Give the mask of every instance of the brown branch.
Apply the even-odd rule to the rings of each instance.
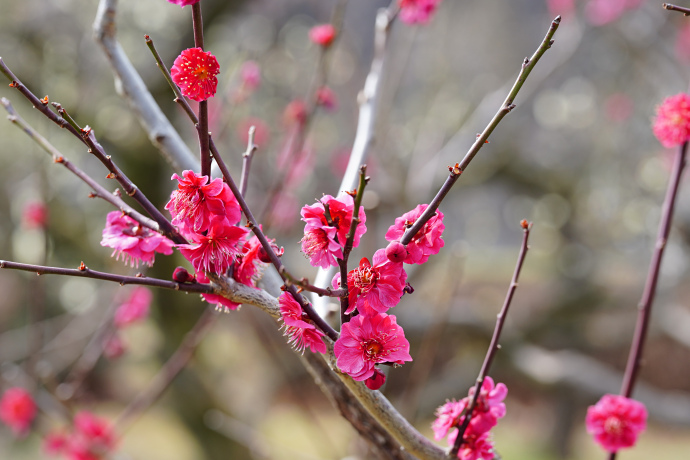
[[[688,8],[682,7],[667,3],[663,3],[662,6],[665,9],[671,11],[677,11],[682,13],[686,16],[690,16],[690,8]]]

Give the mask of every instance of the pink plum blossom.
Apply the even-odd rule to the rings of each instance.
[[[232,301],[220,295],[216,294],[205,294],[201,294],[202,298],[207,302],[211,304],[216,304],[216,311],[222,311],[228,314],[230,311],[237,310],[241,304]],[[196,278],[199,283],[206,284],[210,283],[210,279],[206,277],[203,272],[198,272]]]
[[[333,42],[336,36],[336,32],[335,27],[331,24],[323,24],[312,27],[309,33],[309,37],[312,42],[319,45],[323,47],[329,47]]]
[[[470,432],[465,435],[464,441],[459,450],[457,457],[461,460],[491,460],[495,458],[493,442],[491,441],[489,432],[485,432],[481,434],[472,433]],[[458,435],[458,429],[454,429],[451,433],[448,438],[449,445],[454,445],[456,439]]]
[[[240,252],[237,256],[237,263],[233,271],[233,279],[248,286],[255,287],[268,264],[260,259],[265,252],[258,238],[252,234],[244,243]]]
[[[321,338],[325,335],[322,331],[316,328],[310,321],[308,317],[299,304],[289,293],[283,292],[279,299],[280,310],[285,329],[285,335],[289,336],[289,343],[297,350],[301,352],[308,348],[313,352],[319,352],[325,354],[327,351],[327,347]]]
[[[653,132],[662,145],[667,148],[673,147],[682,144],[690,139],[690,95],[686,93],[681,93],[666,99],[657,108],[657,112],[656,117],[653,123]]]
[[[436,410],[436,418],[432,424],[432,429],[434,432],[434,439],[438,441],[447,436],[450,430],[462,422],[461,416],[467,407],[467,397],[459,401],[452,400],[447,402]]]
[[[242,82],[245,87],[250,90],[254,90],[260,86],[261,80],[261,74],[259,66],[257,62],[251,60],[244,62],[240,70],[240,74]]]
[[[113,211],[107,214],[106,225],[102,233],[101,246],[114,248],[113,254],[118,260],[122,254],[125,263],[129,262],[131,266],[138,266],[141,261],[149,266],[153,265],[156,252],[166,255],[172,254],[173,242],[164,236],[148,228],[141,225],[135,220],[119,211]]]
[[[646,427],[647,411],[644,405],[637,401],[618,395],[606,394],[594,405],[589,407],[585,421],[587,430],[606,451],[613,453],[620,449],[634,446],[640,434]]]
[[[175,60],[170,72],[173,81],[180,89],[183,95],[198,102],[207,100],[215,95],[217,88],[218,81],[216,76],[220,70],[218,62],[215,56],[209,52],[197,47],[184,50],[181,53]]]
[[[441,0],[397,0],[400,7],[400,19],[407,24],[422,24],[427,23],[441,2]]]
[[[410,264],[420,264],[425,263],[428,259],[429,255],[437,254],[444,245],[442,234],[445,228],[443,221],[444,216],[442,212],[437,210],[434,216],[432,216],[418,232],[406,247],[408,254],[404,262]],[[414,209],[395,219],[395,224],[390,227],[385,235],[386,241],[399,241],[402,237],[407,229],[411,227],[429,205],[421,204]]]
[[[27,434],[37,412],[37,407],[31,394],[23,388],[17,387],[8,388],[0,399],[0,420],[12,429],[15,436],[22,437]]]
[[[114,322],[117,327],[121,328],[132,323],[143,320],[148,316],[150,304],[153,298],[153,294],[148,288],[141,286],[137,286],[132,291],[128,299],[117,308],[114,317]]]
[[[193,5],[201,0],[168,0],[170,3],[178,5],[182,7],[189,5]]]
[[[503,401],[507,395],[508,390],[505,384],[499,383],[494,386],[493,378],[486,376],[483,382],[477,402],[473,412],[469,427],[474,433],[483,433],[488,431],[496,425],[499,418],[502,418],[506,412],[506,407]],[[472,400],[476,389],[473,386],[469,391],[467,405]]]
[[[197,272],[203,271],[218,274],[224,274],[234,260],[239,251],[238,245],[249,230],[229,224],[223,216],[215,216],[211,221],[207,234],[190,234],[193,244],[181,244],[176,246],[187,260],[191,262]]]
[[[30,229],[37,228],[41,229],[46,227],[48,219],[48,210],[44,202],[34,201],[26,204],[22,213],[22,221],[25,227]]]
[[[384,314],[367,315],[359,314],[343,325],[340,335],[334,346],[334,352],[337,359],[337,365],[340,370],[358,381],[364,381],[375,375],[375,364],[388,362],[402,364],[406,361],[412,361],[409,351],[409,343],[405,338],[403,329],[396,322],[396,316]]]
[[[337,265],[336,258],[343,258],[342,247],[345,243],[352,219],[352,214],[354,210],[354,200],[349,194],[343,193],[337,198],[327,195],[314,205],[303,207],[301,211],[302,219],[305,223],[305,237],[301,240],[303,253],[309,257],[311,265],[324,268]],[[366,231],[366,218],[363,207],[359,207],[359,221],[356,229],[352,248],[358,247],[360,238]],[[325,215],[325,205],[328,206],[332,225],[330,225]]]
[[[222,216],[227,219],[229,224],[234,224],[240,221],[241,215],[239,204],[227,185],[219,177],[208,182],[208,177],[197,174],[190,170],[184,170],[182,178],[174,173],[171,179],[177,179],[179,183],[178,189],[172,192],[171,197],[165,208],[169,210],[173,218],[172,223],[180,228],[185,233],[201,233],[209,229],[211,220],[216,216]]]
[[[335,110],[338,104],[336,96],[332,89],[326,86],[323,86],[317,90],[317,104],[329,110]]]
[[[380,249],[374,255],[372,265],[367,258],[361,259],[359,267],[349,272],[347,278],[349,301],[349,307],[345,314],[351,313],[356,307],[360,313],[372,314],[385,312],[398,304],[404,292],[407,276],[402,264],[392,262],[386,257],[384,249]],[[334,288],[340,287],[340,274],[336,274],[333,281]]]

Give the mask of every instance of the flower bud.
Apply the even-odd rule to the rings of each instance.
[[[196,282],[195,277],[188,272],[184,267],[178,266],[174,271],[172,277],[173,280],[179,283],[192,283]]]
[[[406,258],[408,254],[405,246],[398,241],[393,241],[386,247],[385,253],[387,257],[391,262],[398,263],[402,263]]]

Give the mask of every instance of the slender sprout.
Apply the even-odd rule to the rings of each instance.
[[[98,142],[92,129],[88,126],[79,131],[64,118],[69,116],[63,107],[59,107],[57,115],[48,108],[48,97],[42,100],[36,97],[11,71],[0,58],[0,72],[6,75],[11,81],[11,86],[17,89],[32,103],[34,107],[58,125],[67,129],[89,147],[89,151],[110,171],[109,178],[115,178],[120,184],[125,192],[135,200],[146,210],[147,214],[157,222],[160,228],[160,232],[178,244],[182,244],[187,242],[164,216],[111,159]]]
[[[515,108],[513,101],[536,64],[553,43],[552,39],[561,22],[561,17],[557,16],[550,25],[545,37],[531,58],[525,58],[520,72],[505,101],[484,130],[477,138],[461,162],[449,167],[450,174],[434,198],[426,209],[416,221],[405,233],[401,239],[402,245],[407,245],[435,213],[438,207],[465,169],[483,146],[502,119]]]
[[[667,3],[663,3],[662,6],[665,9],[671,11],[677,11],[682,13],[686,16],[690,16],[690,8],[682,7]]]
[[[20,263],[11,261],[0,260],[0,269],[11,269],[36,273],[37,275],[50,274],[98,279],[119,283],[121,285],[141,285],[158,287],[185,292],[206,293],[210,294],[215,292],[213,286],[207,284],[191,283],[183,283],[147,277],[140,274],[136,276],[126,276],[92,270],[86,267],[83,261],[78,269],[72,269]]]
[[[172,79],[170,72],[163,62],[150,36],[145,34],[145,42],[153,55],[158,67],[163,74],[166,80],[176,96],[174,101],[180,105],[195,125],[198,123],[198,119],[185,97],[181,93],[179,89]]]
[[[341,297],[341,310],[340,314],[341,320],[341,324],[348,322],[350,318],[345,313],[349,308],[349,296],[347,279],[348,273],[348,264],[349,256],[352,250],[357,227],[360,223],[359,212],[365,187],[370,179],[366,175],[366,165],[360,166],[360,178],[359,183],[354,200],[353,212],[351,222],[343,248],[343,258],[338,260],[339,270],[340,268],[341,290],[344,291]]]
[[[295,285],[303,290],[315,293],[321,297],[341,297],[347,293],[346,289],[333,289],[330,287],[325,288],[320,288],[309,283],[308,278],[298,278],[289,273],[285,267],[283,266],[280,273],[286,278],[285,285]]]
[[[527,252],[529,248],[528,243],[532,223],[522,220],[521,225],[523,229],[523,240],[518,259],[508,291],[501,310],[498,315],[493,335],[482,366],[475,385],[473,398],[467,409],[463,423],[459,427],[459,431],[455,442],[448,456],[456,459],[459,450],[464,441],[464,434],[470,422],[480,394],[482,386],[493,362],[494,358],[500,347],[499,342],[500,337],[508,312],[513,297],[518,285],[518,280]]]
[[[200,171],[202,176],[211,177],[211,171],[212,159],[210,153],[210,145],[208,125],[208,100],[199,101],[199,111],[197,129],[199,139],[200,157]],[[192,14],[195,46],[204,51],[203,23],[201,8],[201,2],[197,2],[192,5]]]
[[[92,178],[72,163],[20,116],[17,113],[7,98],[1,98],[0,101],[9,114],[8,119],[22,130],[52,157],[54,162],[62,165],[78,177],[93,189],[91,196],[100,198],[112,204],[126,215],[130,216],[142,225],[159,233],[160,229],[158,223],[151,219],[144,216],[129,206],[118,196],[109,192]]]

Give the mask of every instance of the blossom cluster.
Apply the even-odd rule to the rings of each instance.
[[[403,245],[400,241],[404,234],[422,214],[429,205],[421,205],[397,219],[386,234],[386,238],[395,248],[380,249],[375,252],[371,261],[366,257],[361,259],[358,266],[348,272],[346,281],[338,273],[332,280],[333,288],[340,289],[342,281],[347,283],[347,307],[343,314],[351,315],[349,321],[344,323],[334,347],[338,368],[356,380],[365,382],[370,389],[379,389],[385,381],[385,376],[376,366],[383,363],[400,365],[413,359],[409,353],[409,343],[405,337],[402,327],[398,325],[396,317],[387,313],[389,309],[395,307],[408,289],[407,278],[403,263],[418,264],[426,262],[430,255],[438,253],[444,243],[441,237],[444,229],[442,212],[436,212],[407,245]],[[354,201],[350,194],[345,193],[336,198],[328,195],[314,205],[302,207],[301,216],[305,223],[304,236],[301,242],[303,251],[313,266],[325,268],[338,265],[343,260],[346,243],[355,212]],[[365,232],[366,215],[360,206],[351,247],[357,247],[361,237]],[[295,343],[302,339],[289,329]]]
[[[71,430],[66,432],[58,431],[49,432],[44,439],[43,446],[46,453],[53,455],[61,455],[68,460],[101,460],[110,458],[110,453],[114,450],[116,441],[112,428],[107,421],[86,411],[80,411],[74,417]]]
[[[507,387],[502,383],[494,384],[493,378],[487,376],[483,381],[477,401],[464,434],[462,443],[458,452],[458,458],[462,460],[490,460],[494,458],[493,444],[490,438],[490,431],[505,414],[506,410],[504,400],[507,394]],[[457,438],[459,431],[458,427],[464,424],[468,415],[468,411],[475,394],[475,386],[469,390],[468,396],[459,401],[448,401],[437,409],[436,414],[437,418],[432,424],[435,439],[440,440],[447,436],[449,445],[453,445]]]

